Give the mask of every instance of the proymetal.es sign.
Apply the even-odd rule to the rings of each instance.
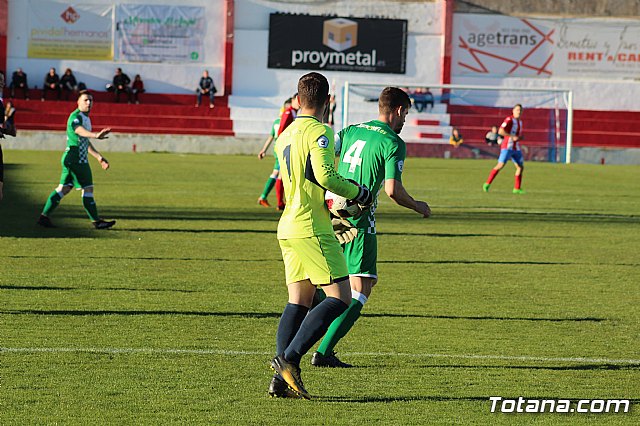
[[[386,19],[327,17],[302,15],[270,14],[268,68],[276,68],[386,73],[405,74],[407,36],[407,21]]]

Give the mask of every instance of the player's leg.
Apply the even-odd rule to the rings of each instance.
[[[359,232],[354,240],[344,246],[344,254],[350,274],[351,296],[350,306],[343,314],[332,323],[317,350],[312,357],[312,365],[322,367],[334,367],[347,368],[352,366],[339,360],[334,353],[335,346],[349,331],[354,325],[360,316],[362,308],[367,301],[377,280],[377,238],[375,234],[369,234],[365,232]]]
[[[524,166],[523,159],[521,151],[515,151],[512,157],[512,161],[513,161],[516,168],[515,178],[514,185],[513,193],[518,194],[523,194],[525,190],[521,189]]]
[[[486,181],[483,185],[483,191],[488,192],[491,184],[510,157],[510,150],[504,149],[501,150],[497,165],[492,169]]]
[[[106,229],[115,225],[116,221],[106,221],[100,218],[94,196],[94,189],[91,169],[88,163],[77,164],[72,165],[72,170],[78,186],[82,188],[82,198],[83,206],[93,225],[97,229]]]
[[[279,170],[273,170],[272,173],[267,180],[264,187],[262,192],[258,200],[258,204],[259,204],[265,207],[271,207],[267,200],[269,194],[275,185],[277,179],[279,174]]]
[[[110,228],[115,225],[116,221],[114,220],[107,221],[99,217],[97,206],[95,202],[94,195],[94,186],[90,185],[82,189],[82,195],[83,205],[88,215],[92,222],[93,226],[97,229],[106,229]]]
[[[58,206],[63,197],[67,195],[72,189],[74,185],[74,177],[72,172],[68,165],[68,161],[66,161],[67,154],[65,153],[62,158],[62,170],[59,185],[50,194],[48,198],[37,222],[40,225],[44,227],[55,227],[49,218],[51,214]]]
[[[37,222],[40,225],[44,227],[55,227],[49,218],[51,214],[58,206],[63,197],[67,195],[73,187],[72,183],[68,185],[59,184],[50,194],[47,200],[39,218]]]
[[[322,285],[327,297],[305,316],[297,332],[285,350],[272,361],[272,366],[295,391],[305,398],[309,398],[300,377],[300,359],[323,335],[331,323],[347,309],[350,295],[347,267],[338,242],[332,235],[321,235],[316,237],[286,240],[287,255],[283,247],[283,256],[288,285],[289,303],[300,304],[308,309],[312,302],[315,290],[308,280],[290,281],[303,273],[314,283]],[[286,265],[295,256],[293,267]]]
[[[289,296],[287,304],[284,309],[279,322],[276,337],[276,355],[283,354],[286,348],[291,342],[299,329],[309,309],[308,305],[308,299],[304,293],[304,289],[308,286],[312,286],[306,275],[300,258],[288,240],[279,240],[280,245],[285,266],[285,273]],[[277,371],[272,378],[268,388],[268,392],[271,397],[286,398],[299,398],[298,394],[290,390],[287,384]]]
[[[272,173],[265,184],[263,191],[261,195],[258,200],[259,204],[265,207],[271,207],[267,200],[269,194],[275,185],[279,175],[280,166],[277,157],[274,152],[275,161]]]

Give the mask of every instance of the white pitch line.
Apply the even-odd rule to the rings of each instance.
[[[162,348],[18,348],[0,347],[0,353],[95,353],[118,354],[177,354],[200,355],[220,355],[233,356],[248,355],[271,356],[271,352],[206,349],[184,349]],[[362,356],[392,357],[435,358],[490,360],[523,361],[554,362],[592,363],[599,364],[640,364],[640,359],[619,359],[576,357],[552,357],[530,356],[486,355],[462,354],[395,353],[389,352],[344,352],[343,355]]]

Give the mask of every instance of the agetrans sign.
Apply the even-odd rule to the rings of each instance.
[[[404,74],[406,63],[407,35],[407,20],[331,17],[285,14],[270,14],[268,68],[275,68],[386,73]]]

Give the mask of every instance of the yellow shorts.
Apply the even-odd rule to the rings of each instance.
[[[315,285],[323,285],[348,279],[348,271],[342,249],[338,241],[333,234],[327,234],[306,238],[279,240],[285,267],[286,283],[288,284],[308,279]]]

